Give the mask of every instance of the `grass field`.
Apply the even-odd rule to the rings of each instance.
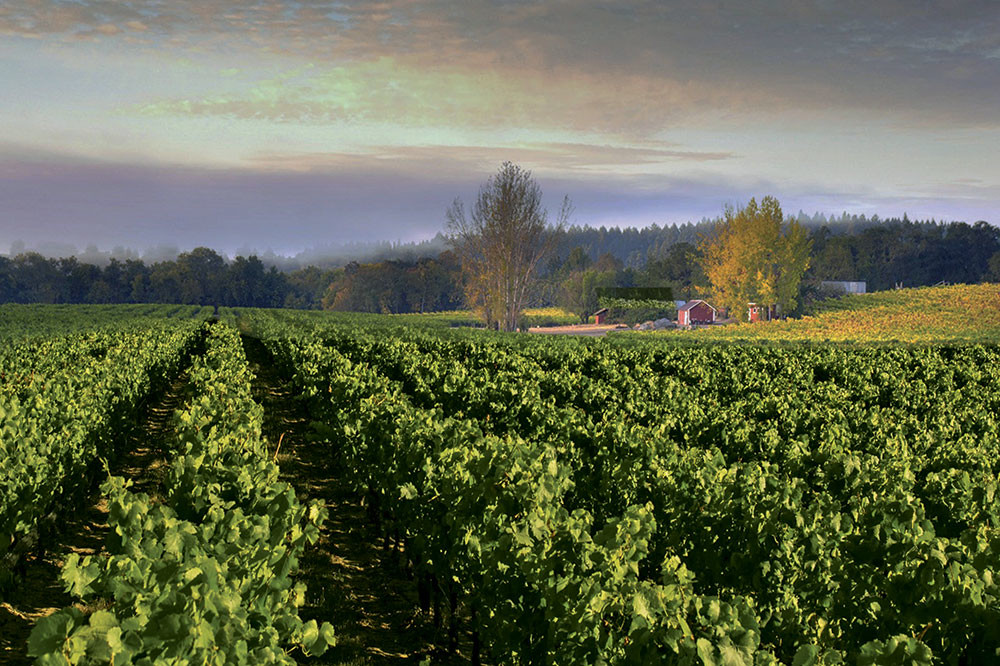
[[[483,325],[482,321],[472,310],[455,310],[427,313],[410,313],[390,316],[398,319],[407,324],[415,324],[448,327],[470,326],[478,327]],[[525,327],[536,326],[552,326],[576,324],[580,322],[580,318],[574,314],[558,307],[546,307],[544,308],[529,308],[525,310],[522,319],[522,323]],[[382,315],[373,315],[374,318]]]

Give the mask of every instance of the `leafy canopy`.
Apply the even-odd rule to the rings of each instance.
[[[791,218],[785,223],[780,203],[773,196],[764,196],[759,205],[753,198],[745,207],[738,209],[727,207],[723,219],[701,245],[703,269],[709,282],[712,299],[732,312],[745,314],[747,303],[754,302],[763,305],[777,305],[780,311],[789,312],[796,310],[799,286],[803,275],[808,267],[811,243],[804,228]]]

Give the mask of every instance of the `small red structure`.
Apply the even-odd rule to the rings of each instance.
[[[778,310],[776,305],[765,306],[750,302],[748,305],[748,321],[752,322],[778,320]]]
[[[594,313],[595,323],[599,325],[604,324],[608,314],[608,308],[602,308]]]
[[[715,322],[717,312],[716,308],[704,301],[696,299],[686,303],[678,309],[678,325],[683,326],[695,324],[711,324]]]

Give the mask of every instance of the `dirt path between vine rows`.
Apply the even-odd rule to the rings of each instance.
[[[80,509],[57,516],[53,526],[40,530],[41,554],[31,555],[25,564],[24,579],[18,581],[6,601],[0,603],[0,665],[31,664],[33,660],[26,655],[27,639],[35,622],[77,601],[64,591],[59,575],[62,563],[69,554],[92,555],[102,552],[108,529],[107,521],[108,507],[98,488],[104,476],[103,470],[97,473],[94,486]],[[174,379],[164,393],[150,401],[132,432],[126,433],[121,455],[111,467],[111,473],[133,479],[135,490],[155,497],[167,467],[166,457],[174,412],[182,405],[187,379],[186,373]]]
[[[468,664],[469,637],[461,637],[458,654],[448,654],[446,626],[435,629],[431,614],[420,611],[415,583],[398,567],[395,553],[383,551],[376,533],[368,526],[365,510],[346,482],[347,471],[339,468],[330,444],[309,442],[310,417],[287,381],[279,375],[266,348],[253,337],[244,337],[244,346],[255,376],[254,397],[265,409],[265,433],[272,447],[280,444],[278,459],[283,479],[294,485],[301,501],[318,500],[324,502],[330,514],[317,544],[309,547],[302,558],[299,579],[307,584],[306,604],[299,614],[306,620],[329,621],[336,629],[337,645],[320,658],[306,658],[300,654],[294,655],[300,663],[333,664],[345,666],[415,664],[430,656],[433,664]]]

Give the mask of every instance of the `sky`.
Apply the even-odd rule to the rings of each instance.
[[[573,199],[575,225],[640,226],[698,221],[757,196],[776,195],[787,214],[806,211],[1000,223],[1000,2],[896,0],[700,0],[658,1],[396,0],[368,2],[177,0],[5,0],[0,5],[0,254],[16,242],[130,247],[206,245],[228,253],[244,247],[286,253],[329,244],[426,239],[443,230],[445,210],[457,196],[470,203],[482,183],[507,159],[533,171],[554,217],[564,194]]]

